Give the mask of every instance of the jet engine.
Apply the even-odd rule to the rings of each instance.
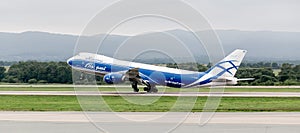
[[[107,74],[103,77],[103,79],[104,81],[109,84],[114,84],[123,83],[125,80],[125,76],[123,74],[115,73],[109,73]]]

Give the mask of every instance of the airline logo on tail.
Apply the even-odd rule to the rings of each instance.
[[[215,75],[219,77],[234,77],[244,57],[247,52],[248,51],[244,50],[237,49],[229,55],[219,62],[214,66],[207,71],[205,72],[211,75]]]
[[[206,74],[200,78],[196,81],[184,87],[191,87],[199,85],[202,85],[218,81],[227,82],[234,82],[234,84],[237,80],[234,76],[236,73],[244,57],[247,52],[248,51],[244,50],[237,49],[215,65],[205,72]]]

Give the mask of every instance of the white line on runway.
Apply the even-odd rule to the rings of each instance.
[[[204,96],[233,97],[300,97],[300,93],[298,92],[226,92],[222,93],[196,92],[184,92],[180,93],[176,92],[169,92],[151,93],[147,93],[139,92],[141,93],[127,92],[110,92],[90,91],[76,91],[78,92],[72,91],[0,91],[0,95],[42,95],[63,96],[188,96],[192,97],[199,96]]]
[[[126,88],[130,88],[130,85],[81,85],[65,84],[18,84],[2,84],[1,86],[0,84],[0,88],[3,87],[35,87],[67,87],[92,87],[107,88],[111,87]],[[224,86],[224,88],[299,88],[300,90],[300,86]],[[157,86],[160,87],[164,87],[162,86]]]
[[[296,124],[300,125],[300,113],[298,112],[289,113],[283,112],[249,112],[231,113],[217,112],[208,123],[212,124],[215,123],[238,124]],[[60,122],[89,122],[88,118],[84,114],[83,112],[0,112],[0,121],[29,121],[33,122],[34,121],[39,122],[37,121]],[[88,112],[89,115],[94,117],[94,122],[128,122],[128,120],[146,120],[155,117],[159,118],[159,116],[164,116],[166,112],[116,112],[99,112]],[[168,112],[168,118],[160,122],[166,123],[170,123],[175,122],[176,118],[180,117],[184,117],[189,113],[185,112]],[[201,115],[201,111],[196,113],[191,113],[185,118],[187,118],[183,123],[198,123]],[[130,119],[123,119],[128,118]],[[155,120],[152,121],[155,122]]]

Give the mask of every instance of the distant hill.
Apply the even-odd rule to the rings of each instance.
[[[252,61],[283,61],[288,60],[297,62],[300,58],[299,50],[300,48],[300,33],[296,32],[283,32],[261,31],[249,31],[227,30],[216,30],[223,45],[225,52],[228,53],[238,48],[249,50],[245,60]],[[5,61],[35,60],[42,61],[64,61],[73,55],[74,48],[77,42],[78,36],[62,34],[55,34],[43,32],[25,32],[21,33],[0,33],[0,60]],[[190,47],[193,55],[197,57],[199,62],[205,62],[208,60],[203,46],[199,46],[197,41],[189,32],[181,30],[171,30],[164,33],[152,33],[144,34],[133,37],[117,35],[114,35],[107,37],[100,48],[100,52],[105,55],[112,56],[121,44],[125,41],[127,42],[127,46],[122,49],[129,52],[125,54],[134,54],[131,50],[141,50],[146,49],[150,46],[154,48],[158,47],[169,50],[178,58],[185,62],[185,54],[181,53],[182,50],[173,45],[179,42],[175,39],[179,39],[189,47]],[[87,36],[80,38],[87,44],[97,42],[99,38],[103,38],[105,35],[97,35],[93,36]],[[167,56],[155,56],[154,52],[151,56],[140,57],[150,61],[154,58],[159,59]],[[169,33],[176,37],[176,38],[170,39]],[[120,55],[120,57],[127,58],[124,56]],[[95,48],[86,48],[89,49],[97,49]]]
[[[54,61],[63,60],[72,55],[72,50],[76,41],[77,36],[57,34],[54,34],[42,32],[25,32],[23,33],[0,33],[0,60],[9,61],[29,60],[50,61]]]
[[[247,59],[257,60],[299,60],[300,58],[299,50],[300,46],[300,33],[298,32],[282,32],[260,31],[239,31],[233,30],[229,31],[227,30],[223,30],[221,31],[217,31],[219,35],[221,41],[222,41],[225,51],[230,51],[236,48],[238,48],[247,49],[248,51]]]

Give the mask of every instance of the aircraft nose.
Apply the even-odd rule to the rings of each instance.
[[[67,60],[67,64],[71,66],[72,66],[72,62],[73,58],[71,58]]]

